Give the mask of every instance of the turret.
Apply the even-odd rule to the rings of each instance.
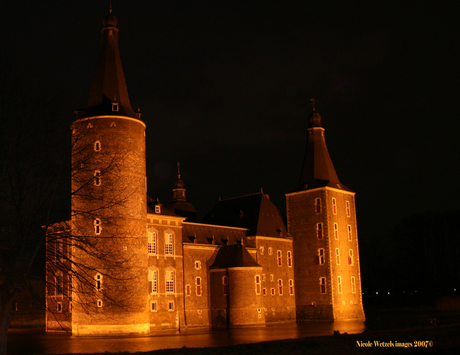
[[[308,117],[307,146],[299,185],[291,192],[286,194],[288,231],[293,238],[296,296],[296,315],[298,321],[319,320],[365,319],[362,303],[355,202],[355,193],[341,184],[333,165],[326,144],[320,115],[316,112],[313,99],[313,113]]]
[[[150,330],[148,306],[145,295],[148,285],[148,263],[146,223],[146,182],[145,125],[140,119],[140,113],[135,113],[131,107],[119,53],[117,19],[111,12],[104,19],[102,33],[102,46],[94,79],[86,109],[78,114],[72,126],[72,233],[76,241],[73,256],[75,273],[72,298],[72,335],[147,334]]]

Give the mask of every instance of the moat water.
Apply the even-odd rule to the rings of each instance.
[[[43,328],[31,329],[11,329],[8,334],[8,355],[48,354],[85,353],[110,352],[143,352],[162,349],[187,347],[192,348],[198,348],[224,346],[258,342],[326,335],[332,335],[334,331],[351,333],[362,333],[365,329],[365,323],[361,321],[347,321],[345,322],[322,322],[303,324],[291,324],[273,325],[262,327],[241,328],[226,330],[214,330],[202,329],[186,330],[181,332],[156,334],[143,337],[74,337],[64,333],[45,333]]]

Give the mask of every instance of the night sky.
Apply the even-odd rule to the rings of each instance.
[[[120,51],[132,106],[141,108],[147,129],[148,194],[166,204],[171,202],[173,183],[176,177],[176,162],[180,161],[188,199],[196,206],[199,217],[203,217],[218,200],[258,192],[262,187],[281,211],[285,212],[285,194],[295,187],[299,180],[306,143],[307,118],[311,111],[310,97],[314,97],[326,131],[326,142],[341,183],[357,192],[359,239],[370,241],[385,234],[405,216],[420,212],[458,209],[457,200],[460,195],[458,87],[459,77],[458,55],[454,55],[458,46],[458,9],[441,2],[406,2],[372,1],[353,4],[343,1],[270,1],[114,0],[113,5],[120,32]],[[109,1],[49,1],[2,2],[0,14],[0,74],[24,82],[31,94],[45,92],[50,103],[71,112],[86,105],[100,49],[102,21],[108,12]]]

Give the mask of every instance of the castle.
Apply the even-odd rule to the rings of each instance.
[[[340,183],[327,149],[320,115],[314,109],[309,118],[308,143],[300,184],[286,195],[287,227],[279,211],[263,192],[220,201],[199,224],[195,220],[195,209],[186,197],[186,189],[179,170],[173,191],[173,203],[167,207],[147,195],[145,124],[141,119],[141,113],[132,109],[120,60],[116,17],[111,12],[103,21],[101,53],[86,109],[79,111],[72,125],[71,220],[53,225],[48,232],[47,246],[46,331],[69,330],[73,335],[146,334],[159,330],[195,327],[228,327],[265,325],[270,323],[321,320],[364,319],[356,220],[355,193]]]

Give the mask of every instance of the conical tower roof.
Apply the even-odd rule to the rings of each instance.
[[[316,112],[315,106],[313,103],[313,111],[308,118],[309,126],[307,133],[307,145],[301,177],[299,185],[294,191],[298,191],[328,186],[345,190],[350,190],[341,184],[334,167],[325,142],[325,131],[322,126],[320,114]],[[314,99],[311,100],[314,104]]]
[[[131,106],[129,98],[120,56],[118,44],[118,35],[117,20],[110,8],[110,12],[105,18],[103,22],[102,37],[102,46],[97,67],[92,86],[87,106],[83,113],[83,117],[87,117],[107,115],[125,116],[140,119],[140,114],[134,112]]]

